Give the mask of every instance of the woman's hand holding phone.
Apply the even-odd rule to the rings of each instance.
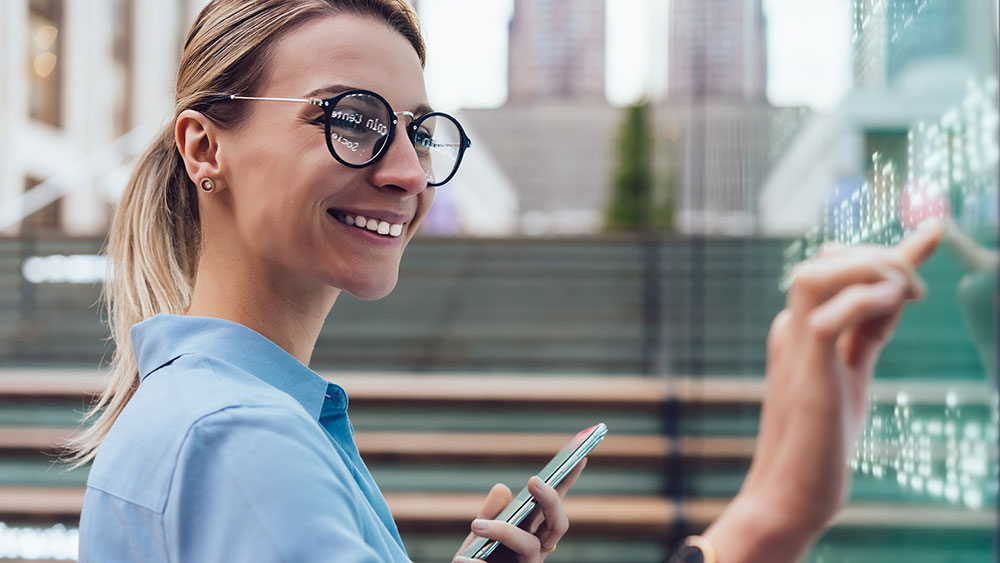
[[[493,519],[513,500],[513,492],[506,486],[500,483],[493,486],[472,524],[472,530],[458,551],[459,554],[479,536],[500,541],[502,547],[489,556],[490,563],[541,563],[553,549],[570,527],[564,508],[563,499],[581,473],[586,463],[586,458],[577,464],[555,488],[547,486],[538,476],[531,477],[527,484],[537,506],[519,526]],[[478,563],[482,561],[456,555],[454,563]]]

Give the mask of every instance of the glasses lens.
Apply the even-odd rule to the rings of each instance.
[[[352,93],[340,99],[331,111],[328,130],[332,147],[338,157],[349,164],[362,165],[373,159],[383,147],[389,133],[392,117],[389,108],[379,99],[366,93]]]
[[[422,166],[427,174],[428,183],[432,185],[439,185],[449,178],[455,170],[458,164],[462,146],[462,136],[458,124],[450,117],[439,114],[431,114],[417,121],[418,128],[414,136],[414,146]]]

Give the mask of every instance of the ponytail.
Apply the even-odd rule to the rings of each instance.
[[[103,297],[112,338],[115,343],[107,386],[83,418],[85,422],[94,422],[68,444],[71,454],[67,460],[74,468],[92,460],[100,443],[139,385],[139,375],[129,336],[130,328],[136,323],[160,313],[182,314],[188,305],[193,285],[200,239],[197,200],[194,186],[187,176],[182,159],[174,144],[173,121],[166,126],[140,158],[123,194],[112,221],[107,244],[108,272],[103,290]]]

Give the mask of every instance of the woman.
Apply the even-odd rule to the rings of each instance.
[[[401,254],[430,208],[436,187],[453,175],[469,142],[455,120],[430,112],[422,77],[424,49],[415,15],[402,0],[214,0],[202,11],[188,35],[178,73],[175,116],[138,163],[113,220],[108,253],[115,271],[108,288],[112,330],[117,346],[111,383],[94,412],[97,420],[77,443],[77,462],[94,459],[81,520],[80,561],[407,561],[406,553],[385,502],[359,456],[347,417],[345,393],[307,368],[321,326],[342,290],[365,300],[383,297],[395,287]],[[932,233],[909,240],[898,248],[834,251],[801,272],[772,331],[768,397],[753,467],[741,494],[706,535],[723,561],[790,561],[801,554],[843,500],[847,456],[862,417],[866,379],[905,299],[923,292],[913,267],[928,255],[938,236]],[[561,499],[580,473],[581,466],[555,491],[533,478],[528,481],[541,509],[523,529],[490,520],[512,497],[506,486],[492,489],[472,527],[473,534],[499,540],[508,548],[496,557],[525,562],[543,561],[569,527]]]

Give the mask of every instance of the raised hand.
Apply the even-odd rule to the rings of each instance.
[[[861,246],[824,248],[817,259],[797,267],[784,310],[775,317],[768,339],[767,383],[757,443],[751,467],[738,496],[705,535],[714,543],[721,562],[759,561],[796,561],[844,504],[849,486],[848,460],[868,412],[868,389],[879,354],[891,337],[906,302],[922,298],[927,289],[915,269],[933,253],[941,237],[941,225],[929,225],[892,247]]]

